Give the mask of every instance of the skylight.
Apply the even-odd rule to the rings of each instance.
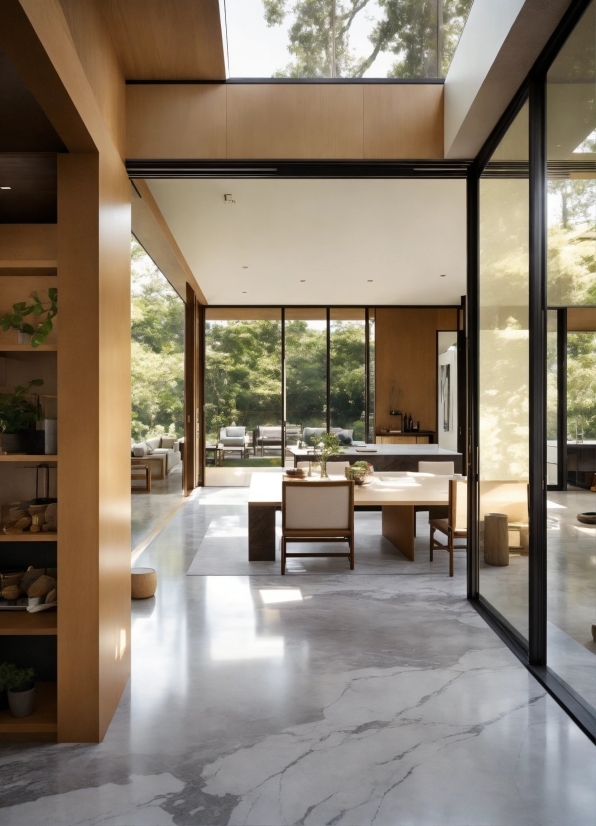
[[[224,5],[230,78],[394,78],[411,79],[441,77],[445,76],[462,31],[473,0],[316,0],[219,0]]]

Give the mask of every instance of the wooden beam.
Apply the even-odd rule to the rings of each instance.
[[[146,182],[137,178],[134,183],[137,197],[132,196],[133,212],[133,233],[182,298],[186,300],[186,282],[192,287],[200,303],[207,304],[205,297],[195,277],[177,243]]]

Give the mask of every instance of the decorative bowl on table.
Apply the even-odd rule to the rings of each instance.
[[[285,476],[292,478],[297,478],[301,479],[306,477],[306,470],[303,468],[289,468],[285,470]]]
[[[363,462],[361,463],[356,463],[349,467],[345,468],[344,472],[347,479],[353,481],[357,485],[366,485],[372,482],[374,473],[374,469],[372,465],[368,463]]]

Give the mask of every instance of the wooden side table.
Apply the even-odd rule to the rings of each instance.
[[[151,469],[151,475],[154,480],[164,480],[166,477],[166,466],[167,460],[165,454],[153,454],[143,457],[131,457],[131,468],[135,465],[139,466],[148,465]]]
[[[131,464],[131,492],[151,492],[151,474],[149,465],[145,464]],[[138,481],[144,483],[138,487],[133,485],[133,483]]]

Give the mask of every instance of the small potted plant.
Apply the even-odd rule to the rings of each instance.
[[[313,442],[316,444],[317,450],[320,456],[321,474],[321,478],[328,478],[326,466],[329,459],[334,456],[339,455],[345,452],[345,448],[340,442],[336,434],[330,433],[322,433],[321,435],[312,437]]]
[[[363,460],[359,460],[349,467],[345,469],[345,474],[346,478],[354,481],[358,485],[362,485],[371,484],[374,472],[372,465]]]
[[[0,712],[9,708],[8,702],[7,691],[9,685],[17,670],[15,664],[4,662],[0,664]]]
[[[33,681],[35,673],[33,668],[20,669],[12,666],[13,671],[9,674],[7,682],[7,692],[9,708],[13,717],[28,717],[33,711],[35,695],[35,684]]]
[[[12,312],[7,313],[0,318],[0,328],[5,331],[16,329],[18,333],[18,344],[30,343],[35,348],[40,346],[45,340],[53,328],[52,320],[57,314],[57,288],[49,288],[48,293],[48,301],[42,301],[36,292],[31,293],[32,303],[18,302],[13,305]],[[31,321],[39,320],[37,327],[25,320],[28,316],[32,316]]]
[[[36,452],[35,445],[36,434],[35,423],[41,419],[41,408],[38,402],[27,398],[32,388],[43,385],[43,379],[34,379],[26,386],[18,386],[10,393],[0,394],[0,438],[2,450],[6,453],[19,453]]]

